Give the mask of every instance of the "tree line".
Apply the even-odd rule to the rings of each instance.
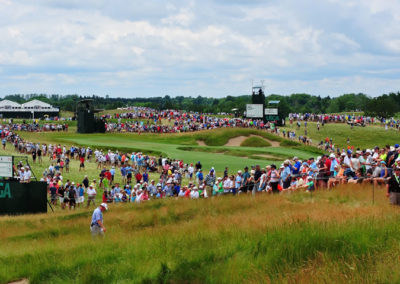
[[[139,106],[148,107],[156,109],[175,109],[215,114],[220,113],[232,113],[235,108],[241,114],[246,110],[246,104],[251,103],[251,95],[233,96],[227,96],[223,98],[212,98],[199,96],[195,97],[186,97],[182,96],[172,97],[168,95],[162,97],[140,98],[115,98],[107,96],[103,97],[94,95],[90,96],[81,96],[76,94],[66,95],[62,95],[54,94],[50,95],[42,94],[15,94],[11,95],[7,95],[3,98],[20,103],[23,103],[33,99],[37,99],[56,106],[65,111],[75,111],[77,102],[82,99],[93,99],[96,108],[107,110],[130,106]],[[320,114],[329,113],[354,112],[363,112],[368,115],[388,118],[400,111],[400,92],[386,94],[376,97],[370,97],[363,93],[355,94],[346,94],[336,97],[324,97],[307,94],[294,94],[287,96],[273,94],[266,96],[266,103],[271,100],[276,100],[280,101],[279,106],[281,113],[286,115],[290,113],[316,113]]]

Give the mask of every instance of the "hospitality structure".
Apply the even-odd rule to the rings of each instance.
[[[36,119],[34,118],[54,117],[59,116],[59,108],[53,106],[49,104],[36,99],[35,99],[22,104],[21,104],[8,100],[4,100],[0,101],[0,118],[31,118]]]

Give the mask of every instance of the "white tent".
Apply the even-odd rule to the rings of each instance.
[[[18,103],[8,100],[4,100],[0,101],[0,109],[5,109],[9,110],[16,109],[21,109],[21,105]]]
[[[49,104],[35,99],[34,100],[27,102],[23,104],[22,103],[22,107],[26,110],[46,110],[54,108]]]

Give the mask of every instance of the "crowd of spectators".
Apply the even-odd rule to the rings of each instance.
[[[231,173],[228,168],[218,177],[214,168],[204,170],[200,161],[194,164],[179,160],[172,160],[165,157],[151,157],[140,152],[129,153],[117,151],[102,151],[97,149],[93,151],[88,147],[67,147],[59,145],[36,144],[27,142],[17,135],[10,132],[7,138],[9,142],[14,144],[16,151],[27,154],[40,151],[41,161],[47,156],[49,165],[44,172],[42,180],[47,182],[51,201],[55,205],[59,202],[62,208],[74,208],[79,206],[95,204],[97,194],[101,195],[102,202],[110,203],[143,202],[153,199],[174,197],[196,199],[228,194],[233,195],[251,193],[276,193],[304,190],[310,192],[320,189],[331,189],[340,184],[370,184],[376,187],[390,185],[396,175],[396,169],[400,169],[400,148],[398,144],[392,146],[378,147],[371,149],[346,150],[301,160],[297,157],[286,160],[280,165],[271,164],[264,167],[257,165],[245,168]],[[71,159],[79,160],[79,171],[85,171],[85,160],[96,164],[99,174],[98,178],[90,181],[86,175],[82,172],[82,180],[64,180],[63,173],[70,171],[69,164]],[[25,173],[31,169],[22,166],[17,169],[22,182],[29,182],[29,175]],[[150,179],[150,173],[153,173],[153,179]],[[158,178],[154,180],[154,172]]]

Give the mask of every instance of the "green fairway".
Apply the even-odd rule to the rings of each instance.
[[[226,166],[235,171],[241,169],[245,166],[249,166],[259,164],[263,166],[273,163],[279,163],[285,159],[295,156],[306,159],[319,153],[312,152],[317,149],[307,149],[292,147],[229,147],[228,151],[225,145],[230,138],[240,136],[259,135],[270,140],[281,141],[282,138],[266,132],[252,129],[218,129],[193,133],[175,134],[150,134],[118,133],[96,134],[79,134],[71,132],[61,132],[37,133],[22,132],[20,133],[26,140],[51,144],[74,145],[90,146],[94,149],[97,147],[105,150],[110,149],[114,150],[119,149],[125,151],[139,151],[150,154],[167,156],[173,159],[182,159],[188,163],[195,163],[200,160],[207,170],[213,166],[221,173]],[[199,140],[204,141],[209,145],[218,145],[214,146],[199,147],[197,141]],[[190,150],[198,147],[200,151],[192,150]],[[182,145],[191,147],[182,147]]]
[[[307,131],[307,136],[313,140],[313,144],[316,145],[321,141],[328,137],[333,139],[333,143],[341,148],[347,147],[347,138],[350,138],[350,146],[358,147],[363,149],[370,148],[377,146],[381,147],[387,145],[393,145],[400,142],[400,132],[394,129],[390,129],[386,131],[384,127],[378,126],[372,126],[360,127],[354,126],[353,130],[349,125],[341,123],[329,123],[324,126],[320,126],[320,131],[317,130],[316,122],[308,122]],[[296,132],[296,139],[300,135],[305,135],[304,121],[302,123],[299,131],[295,123],[290,127],[289,123],[284,129],[286,130],[291,130]]]

